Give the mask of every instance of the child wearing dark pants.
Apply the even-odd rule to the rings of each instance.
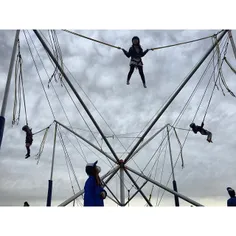
[[[192,128],[192,131],[196,134],[198,132],[199,132],[203,135],[207,135],[207,140],[208,142],[212,142],[212,133],[209,131],[203,128],[204,124],[203,121],[201,125],[201,126],[194,125],[196,124],[194,123],[190,124],[190,128]]]
[[[140,45],[140,41],[138,37],[136,36],[132,38],[132,45],[129,50],[129,52],[128,52],[124,49],[122,49],[125,55],[129,58],[131,57],[130,66],[130,70],[127,77],[127,85],[131,84],[130,83],[130,80],[135,68],[139,70],[139,73],[141,77],[144,88],[147,88],[144,74],[143,69],[143,63],[141,58],[144,57],[149,50],[150,49],[148,49],[144,51]]]
[[[33,139],[32,129],[29,128],[28,125],[26,125],[22,127],[22,130],[26,132],[26,138],[25,143],[27,151],[27,153],[25,157],[26,160],[29,156],[30,158],[30,146],[32,145]]]

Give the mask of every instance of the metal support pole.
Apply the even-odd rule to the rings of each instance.
[[[102,175],[101,180],[104,180],[106,177],[111,176],[104,182],[107,184],[109,182],[119,169],[119,166],[116,167],[109,171],[103,176]],[[80,191],[73,196],[66,200],[62,203],[59,205],[57,206],[65,206],[67,205],[74,200],[80,196],[84,193],[84,190],[82,190]]]
[[[53,150],[52,159],[51,168],[50,179],[48,181],[48,189],[47,202],[47,206],[51,206],[52,195],[53,181],[53,172],[54,168],[55,152],[56,145],[57,129],[57,123],[55,123],[54,141]]]
[[[103,186],[106,187],[113,197],[115,199],[111,199],[110,197],[110,199],[114,201],[120,206],[121,206],[121,203],[120,202],[115,195],[104,181],[102,181]]]
[[[128,205],[129,207],[130,197],[130,189],[128,189],[128,200],[126,204],[125,205],[129,204]]]
[[[177,185],[176,179],[175,181],[174,179],[172,183],[173,185],[173,190],[176,192],[178,192]],[[175,206],[177,207],[181,206],[179,204],[179,200],[178,196],[174,195],[175,202]]]
[[[138,147],[137,149],[127,161],[128,161],[134,156],[143,148],[151,141],[161,132],[169,125],[167,124],[155,133],[146,141],[141,145],[140,145],[139,149]]]
[[[53,176],[54,163],[55,157],[55,152],[56,144],[57,130],[57,123],[55,123],[55,127],[54,138],[54,144],[53,149],[52,162],[51,169],[50,180],[52,180]]]
[[[142,191],[140,187],[137,185],[135,181],[127,170],[127,167],[124,168],[124,169],[126,173],[135,186],[143,197],[149,206],[153,206],[152,205],[148,199]]]
[[[107,194],[107,198],[108,198],[116,204],[120,206],[120,203],[108,195]]]
[[[74,93],[77,98],[78,99],[85,110],[87,114],[102,137],[110,150],[117,161],[118,163],[119,161],[119,160],[117,156],[107,139],[104,134],[100,128],[92,115],[85,104],[72,84],[62,68],[59,64],[46,44],[40,35],[37,30],[33,30],[36,35],[43,46],[44,48],[47,52],[61,73],[71,89]]]
[[[2,105],[0,117],[0,149],[1,147],[3,136],[5,124],[5,112],[6,110],[8,97],[10,88],[12,73],[15,61],[17,47],[17,43],[19,38],[20,30],[16,30],[15,38],[10,62],[8,74],[6,83],[4,95]]]
[[[132,197],[128,197],[128,201],[124,204],[126,205],[129,204],[130,201],[139,193],[139,189],[141,189],[149,182],[147,181],[145,181],[140,188],[134,193]]]
[[[80,191],[70,198],[65,201],[59,205],[57,206],[66,206],[67,205],[73,201],[77,198],[84,194],[84,190],[82,190]]]
[[[120,168],[119,166],[118,166],[114,168],[114,172],[112,174],[108,174],[110,175],[105,182],[107,184],[114,176],[118,171]],[[105,178],[106,178],[106,177],[105,176]]]
[[[174,168],[172,154],[170,139],[169,130],[168,125],[167,128],[167,135],[169,148],[170,158],[172,172],[172,176],[173,182],[172,180],[173,186],[173,190],[177,192],[177,184],[175,178],[174,172]],[[174,195],[175,202],[175,206],[178,207],[179,207],[179,200],[178,196]]]
[[[47,202],[46,206],[49,207],[51,206],[52,195],[53,181],[52,180],[48,180],[48,189],[47,198]]]
[[[78,134],[74,131],[63,124],[59,122],[56,119],[55,122],[67,130],[72,133],[76,136],[78,137],[87,143],[95,149],[104,155],[112,161],[117,164],[116,160],[109,155],[98,147],[89,141]]]
[[[124,169],[123,160],[120,160],[120,198],[121,206],[124,206],[125,204],[125,192],[124,177]]]
[[[235,58],[236,60],[236,48],[233,38],[231,30],[229,30],[228,33],[231,44]]]
[[[184,195],[172,190],[172,189],[169,188],[148,177],[134,170],[127,166],[125,166],[126,169],[139,176],[146,180],[163,189],[169,192],[170,193],[171,193],[178,196],[180,198],[196,206],[204,206],[199,203],[185,196]]]
[[[163,114],[176,97],[184,87],[194,74],[202,64],[205,60],[210,54],[216,46],[218,43],[228,31],[229,30],[224,30],[223,32],[216,41],[210,48],[199,62],[192,71],[183,82],[177,90],[169,100],[156,117],[144,133],[141,138],[137,142],[134,146],[130,152],[127,156],[124,162],[125,163],[128,161],[133,154],[134,152],[155,124]]]

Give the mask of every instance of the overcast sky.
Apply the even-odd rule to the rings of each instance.
[[[129,68],[129,61],[120,50],[99,44],[61,31],[57,32],[64,63],[68,69],[64,70],[105,134],[111,136],[113,131],[120,138],[108,139],[120,158],[123,152],[128,148],[140,131],[144,129],[168,98],[190,72],[212,44],[212,38],[190,44],[148,52],[143,59],[147,88],[143,88],[139,74],[136,70],[131,79],[130,85],[126,86],[126,79]],[[182,169],[180,160],[176,165],[175,172],[179,192],[207,206],[219,205],[224,206],[228,197],[226,190],[227,185],[236,188],[235,174],[235,141],[234,130],[236,129],[234,116],[236,112],[235,99],[224,88],[226,96],[222,94],[221,90],[215,90],[205,121],[205,128],[213,132],[213,143],[209,144],[205,136],[189,134],[183,153],[186,168]],[[43,132],[35,135],[30,158],[25,160],[25,135],[21,128],[25,123],[24,108],[21,109],[20,125],[11,127],[14,101],[14,82],[15,78],[13,74],[7,107],[5,132],[1,150],[0,169],[0,193],[1,197],[0,206],[21,206],[25,200],[34,206],[44,206],[46,202],[48,180],[50,176],[54,126],[51,126],[39,164],[35,158],[43,138]],[[50,88],[46,88],[49,79],[34,48],[28,33],[25,31],[42,80],[57,120],[68,126],[72,125],[73,129],[81,135],[96,145],[100,145],[104,151],[109,152],[93,124],[67,84],[69,92],[78,108],[97,140],[90,133],[80,114],[63,86],[53,79]],[[20,40],[28,118],[30,127],[36,132],[47,127],[54,120],[22,30]],[[161,46],[208,36],[218,31],[179,30],[173,31],[86,31],[78,31],[78,33],[127,49],[131,46],[132,36],[139,35],[143,49]],[[98,160],[104,175],[114,165],[104,156],[78,139],[61,127],[60,130],[80,186],[82,189],[87,177],[84,170],[86,163]],[[58,136],[57,142],[55,163],[53,177],[54,183],[52,204],[56,206],[73,195],[63,150]],[[180,113],[211,58],[211,54],[159,120],[147,137],[168,123],[173,123]],[[0,98],[2,102],[12,49],[15,31],[2,31],[0,33],[0,55],[1,59],[0,70]],[[211,64],[189,105],[176,127],[187,129],[195,114],[205,89],[213,71],[213,65]],[[163,150],[159,158],[158,166],[155,164],[159,153],[158,151],[144,172],[147,176],[154,165],[152,178],[166,185],[171,172],[168,149],[165,156],[166,141],[164,141]],[[139,172],[143,170],[160,144],[166,132],[162,132],[127,164]],[[53,72],[53,67],[48,57],[34,33],[29,31],[50,77]],[[196,124],[201,124],[213,86],[213,78],[195,120]],[[223,74],[230,89],[236,93],[235,75],[224,62],[223,67]],[[176,138],[172,134],[171,139],[173,159],[177,159],[180,149]],[[117,175],[108,185],[119,199],[119,176]],[[159,206],[173,206],[173,196],[166,192]],[[152,194],[152,205],[158,204],[163,191],[155,187]],[[129,205],[134,206],[143,206],[147,204],[140,194]],[[226,56],[235,69],[236,63],[230,43]],[[131,189],[131,196],[135,189],[126,175],[125,179],[126,193]],[[186,130],[176,129],[182,144],[187,134]],[[148,198],[152,189],[152,184],[147,184],[143,190]],[[80,190],[70,170],[75,192]],[[113,202],[106,200],[104,205],[115,206]],[[141,185],[145,180],[139,179],[136,184]],[[41,31],[44,35],[48,38],[48,31]],[[225,42],[225,37],[221,45],[221,52]],[[181,205],[189,206],[189,204],[181,201]],[[79,197],[78,205],[84,201]],[[137,176],[131,174],[136,181]],[[233,30],[234,39],[236,34]]]

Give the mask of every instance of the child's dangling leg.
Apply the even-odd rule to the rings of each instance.
[[[142,66],[138,66],[139,73],[141,77],[143,84],[144,88],[148,88],[146,86],[145,77],[143,71],[143,67]]]
[[[30,157],[30,148],[31,144],[30,143],[26,143],[27,154],[26,154],[25,158],[28,159],[26,158]]]
[[[209,131],[202,128],[202,129],[198,131],[203,135],[207,135],[207,140],[208,142],[212,142],[212,133]]]
[[[207,140],[208,142],[212,142],[212,133],[209,131],[207,131]]]
[[[130,80],[132,75],[134,71],[135,66],[134,65],[130,65],[130,70],[127,77],[127,85],[129,85],[130,84]]]

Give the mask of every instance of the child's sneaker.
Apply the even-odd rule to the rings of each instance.
[[[209,143],[213,143],[211,139],[207,139],[207,140]]]

